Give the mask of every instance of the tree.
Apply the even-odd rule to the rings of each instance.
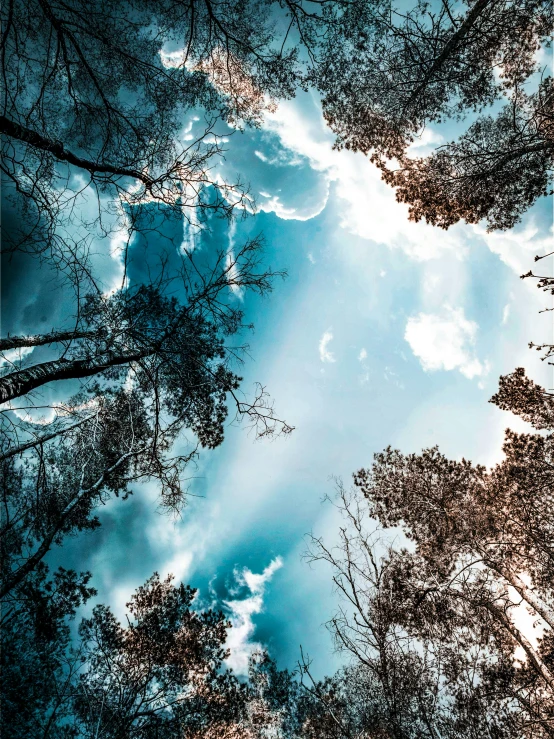
[[[450,461],[435,448],[407,456],[390,448],[375,456],[373,466],[354,475],[355,489],[350,493],[340,487],[342,509],[346,519],[337,551],[327,548],[322,540],[314,540],[313,558],[326,560],[334,569],[334,581],[346,604],[330,624],[339,646],[354,657],[354,665],[378,686],[371,693],[381,696],[380,709],[386,736],[482,736],[486,726],[491,736],[554,736],[553,574],[552,463],[553,396],[527,378],[521,368],[501,379],[499,391],[491,401],[518,414],[547,434],[506,434],[505,459],[490,471],[464,460]],[[399,548],[376,538],[373,521],[385,529],[395,528],[410,544]],[[522,625],[515,613],[525,607],[540,628],[534,634]]]
[[[213,158],[222,152],[216,121],[258,124],[262,111],[276,98],[292,96],[299,71],[296,48],[278,35],[268,4],[253,0],[220,4],[205,0],[190,2],[98,2],[34,0],[10,0],[2,6],[1,68],[4,87],[0,123],[3,142],[2,172],[7,184],[4,194],[23,214],[19,227],[13,229],[3,247],[55,252],[59,260],[80,221],[73,210],[83,206],[82,194],[92,188],[98,195],[100,231],[110,227],[110,216],[122,216],[122,209],[156,201],[177,209],[192,222],[199,216],[194,211],[217,210],[228,214],[241,198],[242,186],[222,183],[211,171]],[[207,116],[204,128],[187,143],[179,134],[186,117],[201,111]],[[211,201],[202,195],[208,185],[212,194]]]
[[[183,585],[173,586],[171,577],[162,581],[156,573],[137,590],[127,605],[127,624],[121,625],[107,606],[95,606],[91,617],[82,621],[78,640],[71,641],[68,619],[74,617],[76,608],[95,592],[87,586],[89,576],[61,570],[49,581],[43,564],[12,600],[2,615],[2,654],[4,687],[2,699],[2,718],[4,734],[11,739],[89,737],[210,737],[217,739],[242,736],[241,729],[247,722],[248,688],[224,668],[226,634],[230,626],[220,611],[193,609],[196,591]]]
[[[0,626],[2,684],[1,707],[2,733],[6,738],[15,739],[76,736],[69,729],[73,714],[72,702],[74,687],[81,664],[79,650],[71,646],[71,635],[68,621],[74,617],[77,609],[96,593],[89,585],[90,573],[78,573],[61,568],[49,579],[47,566],[42,562],[27,580],[22,584],[3,602]]]
[[[461,220],[474,224],[486,218],[490,229],[511,229],[535,201],[551,192],[552,160],[554,149],[554,133],[552,126],[554,103],[552,79],[548,78],[541,83],[538,92],[528,96],[519,90],[496,118],[490,115],[480,117],[458,140],[438,149],[428,157],[418,158],[403,157],[398,171],[383,169],[384,180],[397,188],[397,200],[410,204],[410,218],[417,221],[423,218],[430,224],[446,228]]]
[[[385,181],[397,188],[397,200],[410,204],[410,218],[447,228],[462,219],[472,224],[486,218],[489,229],[508,229],[520,220],[522,214],[541,196],[551,191],[552,159],[554,148],[552,79],[544,76],[533,92],[527,92],[540,70],[535,55],[538,49],[550,44],[551,7],[542,0],[493,1],[481,0],[455,5],[447,0],[437,5],[418,1],[408,8],[382,3],[353,3],[341,11],[341,25],[330,24],[320,57],[312,73],[313,82],[322,93],[324,116],[337,136],[336,145],[365,153],[381,168]],[[466,118],[470,113],[479,115],[457,141],[449,142],[426,157],[412,156],[409,148],[429,125]],[[499,112],[491,108],[503,104]]]
[[[440,581],[444,588],[436,586],[440,578],[421,556],[387,542],[371,518],[370,505],[357,490],[349,491],[340,486],[339,504],[344,520],[336,547],[330,549],[321,538],[312,540],[310,559],[328,562],[332,569],[334,584],[342,598],[341,608],[328,624],[337,647],[347,658],[347,666],[332,678],[322,682],[311,680],[312,690],[320,701],[320,719],[316,717],[311,736],[316,736],[322,725],[328,727],[329,736],[352,739],[368,735],[393,739],[450,737],[521,736],[512,700],[489,676],[488,670],[504,678],[514,668],[504,641],[496,642],[502,636],[487,611],[477,618],[474,610],[479,590],[484,591],[484,584],[460,577],[457,582],[454,571]]]
[[[47,0],[10,0],[1,9],[0,64],[4,82],[0,124],[4,204],[12,210],[3,241],[3,251],[21,250],[39,257],[70,280],[75,300],[63,323],[45,334],[0,337],[3,362],[0,374],[1,554],[1,596],[6,609],[46,573],[45,556],[68,535],[98,527],[97,508],[113,495],[128,498],[136,481],[157,480],[162,505],[178,511],[187,499],[183,472],[201,447],[213,449],[222,443],[229,404],[263,436],[292,429],[276,417],[264,387],[258,384],[252,399],[243,394],[237,370],[248,348],[237,337],[245,327],[239,294],[249,290],[263,296],[281,273],[261,268],[259,237],[236,249],[187,250],[172,243],[165,254],[148,255],[154,234],[162,242],[175,223],[199,227],[213,213],[230,218],[236,205],[244,205],[245,188],[224,182],[210,171],[221,147],[217,122],[236,127],[259,123],[262,112],[276,97],[291,95],[298,68],[295,50],[278,37],[267,5],[258,1],[219,5],[206,1],[187,3],[51,2]],[[114,233],[122,234],[120,285],[106,289],[90,255],[97,250],[107,252]],[[187,118],[204,118],[188,143],[182,132]],[[53,721],[45,734],[71,735],[71,725]],[[64,636],[50,644],[52,654],[69,654],[68,640]],[[28,711],[35,716],[48,705],[46,699],[30,697]],[[24,610],[13,610],[13,629],[26,628]],[[142,265],[137,270],[133,251],[142,238],[145,248]],[[36,658],[37,675],[51,668]],[[54,401],[42,399],[53,389]]]
[[[97,605],[91,618],[83,621],[80,631],[86,667],[80,677],[75,700],[76,716],[86,735],[100,738],[137,737],[225,736],[218,728],[240,723],[244,710],[245,690],[233,675],[222,667],[226,653],[224,645],[229,624],[220,612],[191,610],[196,591],[183,585],[173,586],[170,577],[163,581],[155,574],[133,596],[128,605],[127,625],[122,627],[108,607]]]
[[[178,510],[184,503],[183,472],[200,447],[216,448],[223,440],[228,398],[235,405],[237,417],[247,417],[260,437],[293,429],[277,418],[262,386],[251,401],[240,393],[240,380],[231,367],[241,356],[241,346],[227,346],[225,339],[242,328],[242,311],[224,296],[234,286],[264,292],[270,288],[271,273],[258,271],[258,242],[251,242],[239,252],[236,261],[219,254],[209,273],[195,269],[193,256],[187,256],[188,274],[183,272],[185,304],[163,294],[169,285],[131,287],[112,296],[89,295],[73,329],[55,331],[44,336],[7,337],[0,345],[7,350],[17,347],[39,347],[46,344],[61,345],[58,358],[21,368],[9,367],[6,375],[0,378],[0,397],[4,402],[36,392],[46,383],[91,378],[82,391],[58,408],[58,420],[42,434],[33,433],[33,424],[4,414],[1,456],[4,466],[2,595],[6,594],[33,570],[54,544],[59,544],[67,533],[98,526],[94,510],[112,494],[127,496],[134,481],[157,479],[162,505]],[[197,442],[172,457],[171,450],[184,430],[191,430]]]

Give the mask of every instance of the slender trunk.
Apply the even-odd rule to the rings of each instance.
[[[507,615],[499,608],[490,603],[484,603],[483,605],[491,614],[495,619],[501,623],[514,639],[523,649],[534,668],[547,684],[552,691],[554,691],[554,677],[548,668],[544,663],[541,657],[528,640],[514,625]]]
[[[504,578],[535,611],[554,631],[554,610],[533,590],[516,574],[501,566],[487,560],[484,563]]]
[[[457,49],[488,5],[492,4],[496,0],[477,0],[477,1],[463,22],[450,38],[439,55],[433,62],[429,68],[425,73],[423,79],[412,93],[404,109],[409,108],[425,89],[434,76]]]
[[[12,373],[0,379],[0,404],[5,403],[30,392],[50,382],[59,380],[89,377],[100,373],[112,367],[124,365],[151,355],[156,351],[152,346],[144,350],[116,355],[110,352],[95,358],[82,360],[74,360],[60,359],[44,363]]]
[[[54,540],[64,527],[71,515],[82,501],[99,492],[107,477],[131,457],[136,456],[143,452],[145,448],[141,448],[133,452],[129,452],[123,455],[109,468],[105,470],[96,482],[89,488],[80,490],[61,512],[55,523],[50,529],[33,555],[29,557],[25,563],[6,578],[0,590],[0,599],[3,598],[31,572],[48,552]]]
[[[19,336],[8,337],[0,339],[0,351],[5,351],[25,347],[31,347],[47,345],[59,342],[70,341],[83,338],[94,338],[98,336],[98,332],[93,330],[85,331],[69,330],[67,331],[57,331],[41,335]]]

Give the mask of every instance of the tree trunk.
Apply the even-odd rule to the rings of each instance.
[[[425,89],[434,76],[448,59],[457,49],[459,45],[477,21],[481,13],[485,10],[488,5],[492,4],[496,0],[477,0],[477,1],[463,22],[447,42],[439,55],[433,62],[425,74],[422,80],[411,95],[405,107],[406,110],[419,96]]]
[[[33,447],[41,445],[82,425],[93,418],[95,417],[90,415],[73,424],[66,426],[51,433],[40,436],[33,440],[15,446],[0,454],[0,462],[17,455]]]
[[[147,349],[118,355],[110,352],[95,358],[82,360],[72,360],[60,359],[44,363],[12,373],[0,379],[0,404],[5,403],[30,392],[50,382],[60,380],[82,378],[95,375],[113,367],[127,364],[153,354],[155,350],[152,346]]]
[[[9,119],[4,116],[0,116],[0,132],[10,137],[21,141],[50,154],[60,161],[63,161],[85,170],[92,174],[120,177],[128,177],[140,180],[147,188],[155,182],[147,175],[139,170],[104,164],[80,157],[65,149],[63,143],[59,141],[54,141],[43,136],[37,132]]]
[[[490,603],[483,603],[484,607],[488,610],[495,619],[501,623],[514,639],[523,649],[534,668],[547,684],[552,691],[554,691],[554,677],[539,655],[528,640],[514,625],[507,615],[499,608]]]
[[[554,610],[534,591],[517,575],[512,573],[507,569],[486,561],[486,564],[503,577],[534,610],[538,615],[542,617],[547,624],[554,630]]]

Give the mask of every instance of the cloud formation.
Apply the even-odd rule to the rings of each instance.
[[[248,662],[251,655],[261,648],[260,644],[251,640],[255,630],[253,619],[255,615],[261,613],[263,609],[263,597],[267,583],[271,580],[275,572],[283,566],[282,557],[275,557],[260,575],[252,572],[248,567],[234,574],[238,586],[246,586],[250,592],[250,597],[225,602],[225,606],[229,609],[232,626],[228,636],[226,645],[231,652],[225,663],[238,674],[245,675],[248,671]]]
[[[340,226],[356,236],[392,247],[399,247],[415,259],[424,260],[436,257],[446,250],[455,250],[460,255],[465,247],[464,232],[457,226],[446,233],[424,223],[415,224],[407,220],[408,207],[396,201],[394,190],[383,182],[379,171],[363,154],[333,149],[334,136],[323,120],[317,101],[308,95],[299,95],[295,100],[281,102],[276,111],[265,116],[264,130],[278,136],[282,147],[308,162],[313,173],[318,173],[323,187],[319,187],[319,203],[312,202],[311,208],[298,208],[298,203],[287,203],[288,211],[281,200],[270,200],[259,205],[262,210],[271,210],[281,217],[305,220],[319,214],[326,206],[332,183],[336,195],[340,201]],[[439,138],[429,129],[420,142],[422,148],[428,147]]]
[[[408,319],[404,337],[425,371],[448,370],[458,370],[469,379],[485,375],[489,368],[487,361],[481,362],[475,355],[475,344],[478,328],[477,322],[466,319],[462,308],[456,309],[446,306],[442,314],[433,314],[421,313]]]
[[[23,359],[29,355],[33,351],[35,347],[23,347],[5,351],[4,351],[0,357],[0,367],[3,367],[4,364],[15,365],[19,365]]]

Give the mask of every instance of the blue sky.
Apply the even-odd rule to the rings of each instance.
[[[225,604],[235,625],[231,663],[239,672],[256,643],[267,645],[281,666],[295,667],[300,645],[313,657],[317,673],[331,672],[339,662],[323,624],[332,616],[337,603],[328,571],[302,559],[309,531],[333,541],[338,521],[337,513],[321,499],[334,493],[333,476],[347,479],[389,443],[409,453],[437,443],[445,454],[491,465],[500,458],[504,427],[522,428],[522,423],[487,402],[496,389],[499,375],[524,365],[531,376],[551,388],[552,376],[526,344],[552,338],[551,314],[537,315],[547,299],[519,275],[533,267],[533,255],[551,250],[552,202],[538,203],[512,233],[486,234],[484,228],[458,225],[447,232],[407,221],[407,212],[363,155],[334,151],[316,99],[304,93],[266,116],[263,128],[230,135],[225,160],[219,165],[222,178],[248,180],[259,212],[231,225],[213,223],[196,236],[176,223],[174,239],[193,239],[200,250],[221,239],[231,246],[260,231],[266,235],[266,262],[290,274],[264,301],[245,296],[244,308],[256,331],[248,338],[252,356],[243,369],[245,390],[258,380],[268,387],[280,415],[297,428],[290,437],[258,442],[243,428],[231,426],[221,449],[203,453],[190,481],[191,501],[177,522],[158,511],[156,485],[145,485],[128,501],[113,500],[101,511],[102,529],[70,541],[53,559],[93,572],[99,602],[110,602],[120,614],[132,591],[156,569],[200,588],[201,602]],[[37,330],[63,322],[64,305],[53,282],[38,275],[36,266],[18,269],[17,280],[5,281],[3,331]],[[114,238],[111,244],[99,242],[95,261],[107,287],[119,275]],[[426,131],[418,150],[440,143],[440,132]],[[183,136],[193,127],[200,122],[185,121]],[[135,270],[144,257],[136,250]]]

